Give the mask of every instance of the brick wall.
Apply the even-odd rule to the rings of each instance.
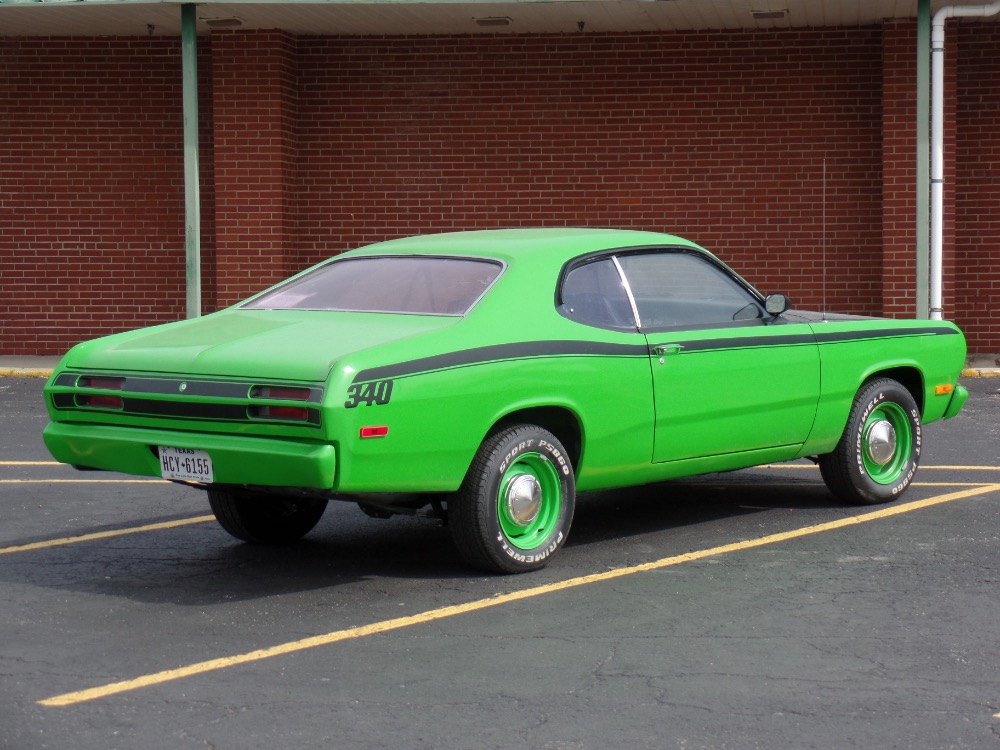
[[[379,38],[296,38],[280,32],[224,32],[200,39],[204,302],[206,310],[228,304],[322,258],[365,242],[412,233],[509,226],[566,225],[633,227],[677,232],[707,245],[765,291],[789,291],[800,305],[867,314],[912,315],[913,177],[913,23],[878,28],[752,32]],[[12,113],[0,142],[0,255],[3,261],[0,354],[58,354],[80,339],[184,316],[183,170],[179,40],[113,39],[0,39],[0,105]],[[964,273],[996,281],[998,230],[967,197],[960,243],[984,248]],[[980,102],[978,77],[964,79],[965,116],[996,134],[994,83]],[[1000,336],[978,298],[960,309],[978,347],[1000,351]],[[996,80],[989,39],[981,27],[960,48]],[[968,197],[981,193],[991,166],[958,180]],[[967,138],[958,146],[960,163],[976,163],[981,145]]]
[[[0,258],[3,262],[0,301],[0,354],[59,354],[75,342],[112,332],[180,318],[184,307],[184,217],[180,42],[166,39],[21,39],[0,39],[0,108],[4,113],[0,138]]]
[[[452,229],[541,225],[619,226],[674,231],[707,245],[766,290],[789,290],[804,307],[821,304],[822,166],[827,165],[827,295],[831,307],[862,313],[878,313],[881,286],[880,139],[881,36],[878,29],[781,33],[704,33],[538,37],[471,37],[436,39],[303,39],[300,43],[300,173],[299,230],[304,264],[336,249],[385,236]]]
[[[183,304],[183,257],[173,252],[183,241],[183,189],[178,41],[105,39],[7,39],[0,50],[5,88],[5,134],[0,139],[0,252],[3,258],[3,292],[0,303],[3,326],[0,351],[15,353],[47,353],[65,349],[69,343],[114,329],[145,325],[170,316]]]
[[[295,233],[296,187],[296,146],[297,88],[294,38],[278,31],[249,34],[218,33],[213,41],[213,103],[215,123],[214,154],[215,189],[220,198],[216,206],[216,272],[214,285],[219,305],[229,305],[300,270],[296,261]]]
[[[953,151],[959,169],[953,183],[956,197],[955,224],[955,284],[944,292],[951,294],[951,307],[946,295],[946,311],[952,308],[956,321],[966,330],[970,349],[993,353],[1000,352],[1000,53],[1000,23],[970,23],[951,28],[946,49],[954,41],[957,47],[956,57],[961,74],[957,83],[956,114],[959,124]]]

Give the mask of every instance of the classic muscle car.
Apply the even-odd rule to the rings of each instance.
[[[578,493],[812,457],[833,494],[851,504],[895,500],[910,485],[919,462],[923,423],[956,415],[969,395],[957,382],[966,354],[963,334],[951,322],[881,319],[793,310],[786,295],[764,296],[707,251],[680,237],[649,232],[581,229],[539,229],[453,233],[387,241],[341,254],[235,306],[200,318],[128,332],[80,344],[65,356],[44,389],[51,420],[43,437],[55,459],[83,468],[157,477],[202,488],[221,527],[242,541],[272,543],[296,540],[315,527],[329,500],[350,500],[372,515],[414,514],[443,519],[463,560],[486,571],[519,572],[540,568],[566,542]]]

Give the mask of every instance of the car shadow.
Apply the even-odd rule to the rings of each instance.
[[[776,473],[763,470],[749,470],[709,475],[637,487],[579,494],[572,532],[566,546],[594,544],[667,529],[703,524],[715,520],[751,515],[778,509],[797,510],[819,510],[846,507],[829,492],[816,472]]]
[[[465,567],[455,552],[447,528],[439,521],[397,516],[387,520],[371,519],[350,503],[332,503],[315,531],[295,544],[273,546],[245,544],[233,539],[212,521],[173,528],[35,550],[8,556],[0,566],[0,577],[35,586],[94,593],[145,602],[195,606],[262,599],[311,591],[332,590],[375,579],[453,582],[500,579],[517,588],[566,577],[567,571],[556,564],[533,576],[493,576]],[[709,524],[780,509],[824,509],[841,506],[827,491],[814,471],[778,475],[759,470],[721,474],[627,489],[580,494],[567,549],[622,542],[632,537]],[[81,534],[107,529],[84,529]]]

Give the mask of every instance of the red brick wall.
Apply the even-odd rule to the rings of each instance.
[[[177,315],[183,301],[183,194],[180,99],[179,41],[169,40],[72,39],[3,39],[4,136],[0,138],[0,252],[3,258],[3,293],[0,297],[0,316],[3,320],[0,351],[11,353],[46,353],[64,350],[69,343],[117,328],[136,327]]]
[[[213,39],[213,102],[215,123],[214,154],[215,191],[220,198],[216,207],[216,289],[219,305],[229,305],[300,270],[296,260],[295,213],[298,196],[295,171],[297,98],[295,38],[274,31],[245,34],[221,33]]]
[[[821,304],[822,170],[827,162],[827,294],[830,307],[860,313],[879,313],[881,285],[881,33],[876,29],[830,31],[402,39],[300,39],[300,173],[299,230],[304,264],[340,248],[389,235],[456,229],[535,225],[620,226],[673,231],[706,244],[765,290],[788,290],[803,307]]]
[[[184,220],[180,42],[168,39],[80,39],[0,39],[0,176],[0,263],[3,267],[0,300],[0,354],[59,354],[75,342],[103,334],[184,317]]]
[[[956,56],[961,74],[958,82],[955,103],[959,125],[953,152],[959,168],[954,182],[955,204],[955,278],[953,286],[945,288],[945,308],[966,331],[970,349],[993,353],[1000,352],[1000,51],[1000,23],[957,24],[949,29],[946,56],[953,40],[957,47]]]
[[[506,226],[571,225],[634,227],[678,232],[708,246],[766,291],[787,291],[804,307],[827,307],[857,313],[911,314],[913,100],[911,23],[880,28],[751,32],[404,38],[297,38],[278,32],[224,32],[200,39],[204,309],[231,303],[308,264],[364,242],[411,233]],[[0,39],[0,107],[11,113],[0,141],[0,256],[2,263],[0,354],[51,354],[93,336],[184,316],[183,169],[179,40],[113,39]],[[982,247],[969,272],[996,286],[998,229],[973,200],[995,174],[996,148],[992,160],[958,180],[964,194],[960,248]],[[984,26],[961,46],[984,74],[963,77],[965,116],[997,137],[995,82],[979,101],[981,78],[997,76]],[[989,300],[960,308],[971,339],[983,350],[1000,350],[1000,335],[986,313]],[[959,163],[976,164],[982,144],[969,139],[964,123]]]
[[[908,21],[886,22],[883,37],[882,135],[882,178],[883,314],[892,317],[914,317],[916,309],[915,275],[916,271],[916,189],[916,104],[915,25]]]

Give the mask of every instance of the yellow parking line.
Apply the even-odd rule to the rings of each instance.
[[[0,466],[70,466],[67,464],[62,464],[58,462],[50,461],[0,461]]]
[[[989,482],[913,482],[911,486],[916,487],[968,487],[989,486],[993,484]]]
[[[984,471],[1000,471],[1000,466],[978,465],[921,465],[918,470],[961,470]],[[55,466],[70,468],[69,464],[52,461],[0,461],[0,466]],[[788,463],[786,464],[763,464],[753,468],[784,469],[818,469],[818,466],[812,463]]]
[[[133,534],[175,528],[215,520],[213,515],[201,516],[122,529],[99,532],[32,543],[4,548],[0,548],[0,555],[48,548]]]
[[[934,470],[980,471],[1000,471],[1000,466],[982,465],[920,465],[917,471]],[[785,464],[763,464],[757,467],[749,467],[752,468],[781,469],[801,469],[818,470],[818,465],[811,463],[789,463]]]
[[[764,546],[886,518],[929,507],[974,496],[1000,491],[999,483],[878,509],[873,512],[730,544],[669,557],[643,564],[578,577],[466,603],[439,608],[408,616],[336,631],[241,654],[204,661],[131,679],[59,695],[39,701],[43,706],[62,706],[73,705],[213,671],[339,642],[392,631],[482,610],[578,587],[669,567],[706,558]]]
[[[167,480],[157,479],[82,479],[0,479],[0,485],[48,485],[71,484],[81,485],[96,484],[108,485],[109,484],[155,484],[159,485],[168,484]]]

